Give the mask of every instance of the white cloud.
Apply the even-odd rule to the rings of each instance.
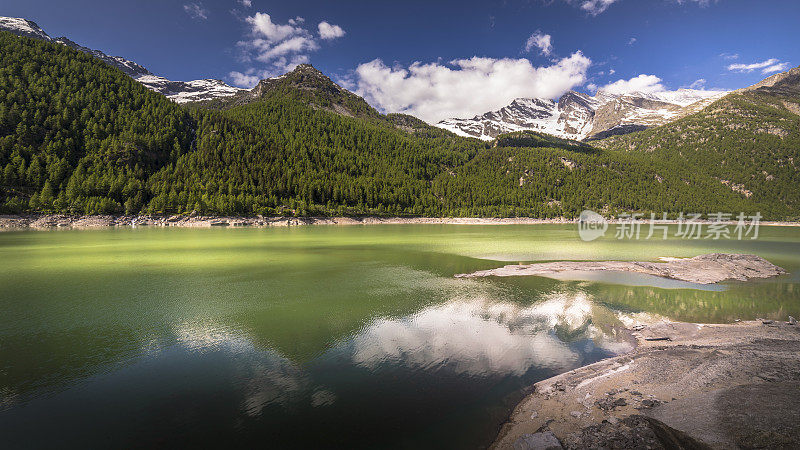
[[[345,32],[340,26],[331,24],[325,21],[318,23],[318,32],[321,39],[326,40],[330,40],[334,39],[339,38],[345,35]]]
[[[602,13],[609,7],[613,4],[617,2],[617,0],[586,0],[580,2],[580,8],[594,16],[598,15]]]
[[[305,33],[304,29],[290,24],[284,25],[277,24],[273,22],[270,15],[265,13],[257,12],[254,16],[248,17],[244,20],[250,25],[253,35],[265,37],[268,42],[277,42],[292,36]]]
[[[319,47],[316,41],[306,36],[301,35],[290,38],[274,45],[267,43],[260,47],[260,51],[256,59],[263,62],[269,62],[289,54],[295,53],[295,54],[304,52],[317,50]]]
[[[715,3],[719,0],[673,0],[677,3],[680,4],[695,3],[702,7],[706,7],[710,5],[712,2]]]
[[[195,19],[206,20],[208,17],[208,11],[203,7],[202,3],[189,3],[182,6],[184,10],[191,18]]]
[[[766,74],[778,72],[782,72],[787,70],[790,68],[790,64],[787,62],[784,62],[777,64],[767,67],[762,70],[762,74]]]
[[[735,60],[739,58],[739,54],[735,53],[723,53],[719,55],[719,56],[727,60]]]
[[[689,85],[689,88],[694,89],[704,89],[707,82],[707,80],[702,78],[695,81]]]
[[[775,58],[771,58],[764,61],[748,64],[732,64],[727,67],[728,70],[741,73],[749,73],[759,69],[761,69],[762,74],[766,74],[783,71],[787,70],[791,65],[787,62],[781,62]]]
[[[229,78],[234,85],[245,87],[252,87],[261,78],[279,75],[292,70],[299,64],[307,63],[311,60],[309,54],[320,48],[320,41],[314,34],[304,27],[305,19],[298,16],[289,20],[284,24],[278,23],[267,13],[257,12],[253,15],[243,19],[249,26],[249,32],[247,38],[237,43],[241,51],[241,61],[251,63],[255,61],[266,64],[264,68],[250,67],[243,72],[235,71],[229,73]],[[344,30],[337,26],[322,22],[319,27],[321,31],[324,24],[328,26],[325,30],[326,34],[320,33],[322,39],[330,39],[333,34],[344,35]]]
[[[633,37],[631,37],[628,42],[628,45],[632,45],[637,42],[637,38]]]
[[[229,77],[232,83],[233,84],[240,87],[251,88],[257,84],[261,78],[260,76],[254,74],[254,71],[250,72],[250,74],[238,72],[239,71],[233,71],[229,73]]]
[[[257,69],[253,67],[247,68],[244,72],[234,71],[229,72],[228,77],[230,83],[236,86],[244,88],[252,88],[257,85],[260,80],[282,74],[295,68],[297,65],[309,62],[309,58],[304,55],[295,55],[290,57],[282,57],[278,58],[267,68]]]
[[[599,88],[598,91],[609,95],[618,96],[630,94],[642,94],[649,98],[675,104],[685,106],[704,99],[724,94],[726,91],[715,89],[706,89],[706,79],[699,79],[694,82],[688,87],[694,91],[688,93],[685,89],[673,90],[667,90],[660,78],[654,75],[641,74],[628,80],[619,80]]]
[[[728,71],[751,72],[757,69],[762,69],[769,66],[773,65],[779,62],[779,59],[772,58],[767,60],[760,62],[749,64],[732,64],[728,66]]]
[[[387,66],[379,59],[359,65],[355,72],[355,82],[357,93],[374,105],[388,112],[402,112],[414,115],[430,123],[452,117],[468,117],[507,105],[513,98],[526,97],[555,98],[572,88],[586,82],[586,72],[592,61],[579,51],[546,67],[535,67],[526,59],[498,59],[477,57],[452,61],[448,64],[415,62],[407,68]]]
[[[552,51],[552,40],[551,36],[547,34],[543,34],[540,30],[538,30],[530,36],[526,41],[525,50],[528,52],[532,51],[534,48],[538,48],[541,53],[546,56],[550,55]]]
[[[247,8],[250,8],[252,5],[252,1],[250,0],[237,0],[238,3]]]
[[[593,16],[596,16],[604,12],[612,5],[621,0],[565,0],[567,3],[579,6],[580,8]],[[702,7],[708,7],[713,1],[714,3],[718,0],[670,0],[680,5],[691,3],[695,3]]]
[[[609,75],[613,75],[617,72],[613,69],[609,69],[608,75],[609,73]]]
[[[658,76],[642,74],[628,80],[619,80],[601,87],[599,90],[612,95],[621,95],[634,92],[651,93],[665,91],[665,87],[661,83],[662,81]]]

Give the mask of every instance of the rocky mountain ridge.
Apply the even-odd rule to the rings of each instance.
[[[756,90],[760,88],[766,88],[773,87],[782,83],[791,82],[792,80],[796,81],[797,77],[800,77],[800,65],[787,71],[775,74],[749,87],[741,89],[735,92],[746,92]]]
[[[255,102],[272,95],[279,95],[283,94],[298,98],[315,108],[327,110],[342,115],[352,117],[377,117],[381,115],[361,97],[343,88],[310,64],[300,64],[291,71],[279,76],[263,79],[251,90],[242,90],[229,97],[219,98],[199,104],[197,106],[215,109],[226,109]]]
[[[635,92],[615,94],[600,90],[594,96],[574,91],[567,92],[558,99],[517,98],[505,107],[466,119],[451,118],[441,121],[435,126],[462,136],[491,140],[503,134],[521,131],[532,131],[549,134],[563,139],[588,141],[626,134],[666,124],[700,111],[730,93],[726,91],[680,89],[653,93]],[[203,107],[223,108],[250,103],[277,91],[291,91],[316,108],[329,110],[347,116],[376,117],[380,114],[360,97],[340,86],[310,65],[303,63],[287,74],[262,80],[251,90],[233,87],[218,79],[174,81],[156,75],[135,62],[81,46],[65,37],[52,38],[34,22],[22,18],[0,17],[0,29],[22,36],[62,44],[90,55],[122,71],[148,88],[178,103],[201,102]],[[798,68],[771,76],[752,86],[734,92],[743,92],[776,85],[788,77],[800,76]]]
[[[0,17],[0,30],[5,30],[17,35],[61,44],[90,55],[110,65],[119,69],[149,89],[164,95],[177,103],[206,100],[233,95],[242,89],[228,85],[222,81],[213,79],[186,81],[172,81],[154,74],[139,64],[118,56],[110,56],[101,51],[88,48],[78,44],[66,37],[52,38],[40,27],[35,22],[22,18]]]
[[[446,119],[436,125],[463,136],[490,140],[504,133],[529,130],[551,134],[565,139],[584,140],[626,133],[664,124],[698,111],[725,95],[727,91],[704,91],[688,89],[651,93],[634,92],[618,95],[600,91],[594,96],[572,91],[567,92],[556,101],[545,99],[518,98],[506,107],[467,119]]]

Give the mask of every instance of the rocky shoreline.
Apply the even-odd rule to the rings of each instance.
[[[577,271],[603,271],[632,272],[701,284],[712,284],[727,280],[746,281],[753,278],[767,278],[785,274],[785,270],[756,255],[712,253],[689,258],[662,258],[662,262],[612,261],[570,261],[508,265],[500,268],[478,271],[472,273],[454,275],[459,278],[475,278],[493,276],[501,277],[522,276],[545,276],[559,273]]]
[[[48,214],[29,214],[27,215],[0,215],[0,230],[69,228],[80,229],[115,227],[159,226],[164,227],[272,227],[318,225],[440,224],[461,225],[525,225],[548,224],[576,224],[578,219],[556,218],[545,219],[520,217],[514,218],[442,217],[378,217],[374,216],[358,217],[277,217],[257,216],[251,217],[229,216],[205,216],[197,214],[162,215],[80,215]],[[764,226],[800,226],[800,222],[760,222]],[[673,224],[677,221],[659,221],[658,223]],[[704,224],[711,223],[707,221],[698,221]],[[615,219],[608,223],[619,223]],[[732,221],[728,225],[736,225]]]
[[[535,384],[531,393],[521,401],[502,428],[492,446],[496,449],[532,449],[639,448],[662,449],[800,448],[800,405],[795,397],[800,390],[800,326],[791,316],[788,322],[765,320],[743,322],[726,325],[705,325],[685,323],[640,324],[630,329],[639,344],[632,352],[585,366]]]
[[[70,228],[81,229],[111,227],[137,227],[141,226],[164,227],[194,227],[198,228],[223,227],[274,227],[320,225],[367,225],[390,224],[443,224],[488,225],[551,224],[575,223],[575,221],[566,219],[498,218],[436,218],[416,217],[412,218],[392,217],[270,217],[261,216],[249,217],[225,216],[179,215],[166,216],[150,215],[124,216],[103,215],[79,216],[52,214],[0,215],[0,230]]]

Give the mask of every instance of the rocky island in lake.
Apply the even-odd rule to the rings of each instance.
[[[744,281],[755,278],[768,278],[786,273],[785,270],[756,255],[712,253],[689,258],[661,258],[663,262],[609,261],[570,261],[509,265],[495,269],[491,269],[455,275],[459,278],[530,276],[546,276],[565,272],[580,271],[615,271],[639,273],[701,284],[712,284],[727,280],[735,280]]]

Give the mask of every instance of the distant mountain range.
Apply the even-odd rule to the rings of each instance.
[[[683,89],[674,92],[613,94],[601,91],[593,96],[573,91],[567,92],[559,100],[519,98],[504,108],[467,119],[449,119],[438,122],[437,126],[463,136],[490,140],[504,133],[527,130],[541,132],[567,139],[590,140],[628,133],[667,123],[697,111],[725,95],[726,91],[707,91]],[[279,84],[280,77],[263,80],[252,90],[236,88],[216,79],[207,79],[188,81],[174,81],[155,75],[141,65],[121,57],[107,55],[101,51],[84,47],[65,37],[52,38],[34,22],[23,18],[0,17],[0,29],[19,35],[62,44],[91,55],[114,67],[118,68],[153,91],[160,93],[178,103],[206,101],[232,97],[236,103],[246,103],[248,99],[260,97],[265,88]],[[335,89],[354,95],[331,82]],[[342,111],[346,114],[353,111]]]
[[[601,91],[592,96],[574,91],[567,92],[556,102],[549,99],[519,98],[506,107],[467,119],[449,119],[441,121],[436,125],[462,136],[491,140],[504,133],[527,130],[541,132],[568,139],[579,140],[601,139],[609,136],[628,133],[664,124],[698,111],[727,94],[727,91],[707,91],[688,89],[645,94],[637,92],[616,95]]]
[[[692,91],[620,96],[568,93],[557,101],[523,99],[491,118],[518,126],[548,124],[547,133],[525,130],[502,134],[490,142],[464,137],[404,114],[383,114],[309,65],[301,65],[285,75],[263,80],[253,89],[179,104],[133,80],[148,81],[149,72],[134,63],[47,37],[34,23],[9,21],[19,36],[0,30],[0,53],[3,57],[0,93],[0,213],[58,212],[73,214],[198,214],[319,216],[332,215],[394,215],[494,217],[575,217],[586,208],[612,215],[622,212],[725,212],[761,213],[764,218],[797,220],[800,214],[800,67],[766,79],[756,86],[724,95],[721,99]],[[557,132],[589,137],[649,126],[645,130],[582,143],[552,135]],[[159,90],[174,93],[168,79]],[[661,120],[673,121],[652,127]]]
[[[567,92],[556,101],[538,98],[518,98],[499,110],[487,112],[469,119],[453,118],[441,121],[436,126],[462,136],[491,140],[502,134],[520,131],[536,131],[566,139],[586,141],[602,139],[612,136],[626,134],[665,124],[697,112],[726,95],[728,91],[680,89],[679,90],[650,93],[637,92],[614,94],[601,90],[593,96],[573,91]],[[108,64],[119,69],[148,88],[178,103],[201,102],[228,99],[225,103],[243,104],[258,98],[268,89],[283,85],[280,77],[263,80],[252,90],[233,87],[218,79],[207,79],[188,81],[174,81],[155,75],[141,65],[121,57],[107,55],[101,51],[84,47],[65,37],[52,38],[34,22],[23,18],[0,17],[0,29],[19,35],[61,44],[91,55]],[[329,93],[342,98],[350,98],[349,105],[338,112],[347,115],[358,115],[372,109],[356,103],[351,97],[356,97],[364,104],[363,100],[330,81]],[[778,74],[751,88],[757,88],[782,74]],[[316,76],[306,68],[300,72]],[[343,103],[334,103],[341,109]],[[359,112],[350,111],[354,106]]]
[[[208,100],[232,95],[242,90],[215,79],[208,79],[188,81],[173,81],[153,74],[141,65],[121,57],[107,55],[101,51],[88,48],[80,45],[65,37],[52,38],[34,22],[23,18],[0,17],[0,30],[5,30],[18,35],[61,44],[91,55],[110,65],[119,69],[151,90],[162,94],[178,103]]]

